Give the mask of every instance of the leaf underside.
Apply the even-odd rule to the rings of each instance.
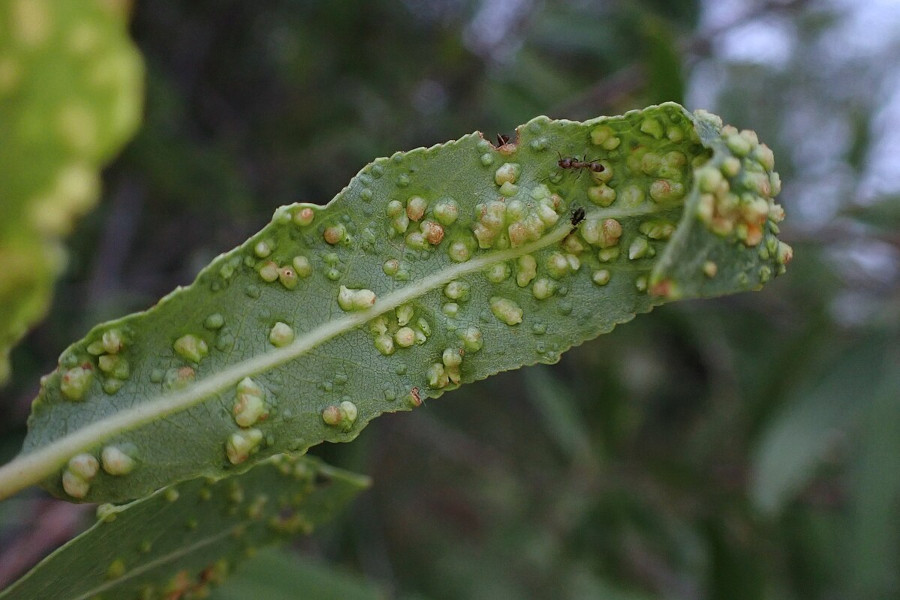
[[[109,598],[161,598],[204,597],[209,587],[218,584],[258,548],[311,532],[314,527],[329,520],[369,484],[368,479],[333,468],[307,457],[291,458],[281,455],[238,477],[217,481],[198,479],[170,487],[129,504],[108,508],[93,527],[53,553],[13,586],[0,593],[0,600],[51,598],[58,600],[79,600]]]
[[[750,132],[739,133],[708,113],[691,114],[673,103],[580,123],[539,117],[518,129],[516,140],[497,149],[477,132],[443,145],[393,155],[368,164],[326,207],[301,204],[278,208],[271,223],[241,246],[216,258],[189,287],[174,291],[149,310],[96,327],[62,354],[59,368],[46,377],[32,411],[24,451],[17,461],[22,479],[41,480],[52,493],[73,500],[60,483],[68,460],[80,452],[99,457],[107,447],[125,451],[135,463],[126,476],[100,471],[76,500],[115,502],[144,495],[164,485],[203,475],[217,477],[238,472],[273,453],[298,452],[323,441],[342,442],[354,439],[367,422],[382,413],[408,409],[467,382],[526,365],[555,362],[564,351],[670,299],[711,296],[759,288],[790,259],[790,248],[776,239],[782,209],[771,200],[780,187],[768,149]]]
[[[8,350],[45,314],[53,283],[66,261],[61,242],[75,219],[93,207],[99,195],[99,169],[134,132],[139,122],[142,99],[142,61],[127,33],[127,19],[121,4],[100,1],[13,0],[0,4],[0,265],[0,384],[8,377]]]

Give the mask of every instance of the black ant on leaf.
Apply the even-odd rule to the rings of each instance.
[[[586,169],[597,173],[605,171],[605,167],[598,161],[592,160],[593,161],[580,160],[576,157],[566,157],[564,158],[560,156],[557,165],[563,169]]]
[[[511,138],[507,135],[498,133],[497,136],[497,146],[498,148],[505,145],[509,143],[510,139]]]
[[[582,207],[577,207],[573,212],[571,219],[571,224],[574,229],[579,223],[585,219],[585,209]]]

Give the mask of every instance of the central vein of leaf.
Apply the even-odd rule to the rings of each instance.
[[[554,230],[534,242],[510,249],[488,252],[463,263],[455,264],[431,275],[413,282],[380,298],[370,309],[351,313],[320,326],[299,336],[292,344],[233,364],[185,389],[150,399],[126,410],[119,411],[67,435],[0,468],[0,482],[16,481],[12,489],[0,485],[0,500],[25,486],[35,484],[51,474],[75,454],[93,447],[121,433],[135,429],[169,415],[186,410],[215,395],[246,377],[267,371],[297,358],[326,342],[369,321],[378,316],[469,273],[479,271],[491,265],[537,251],[559,242],[571,232],[571,226],[567,220]]]
[[[130,580],[161,566],[166,565],[191,554],[197,550],[226,538],[245,525],[244,523],[239,523],[231,527],[219,532],[214,535],[203,538],[189,545],[159,557],[149,562],[130,569],[120,577],[97,586],[70,600],[85,600],[96,596],[103,592],[120,586]]]

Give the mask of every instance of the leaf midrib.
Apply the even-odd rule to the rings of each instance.
[[[490,252],[462,263],[455,264],[377,299],[372,308],[348,314],[305,333],[289,345],[236,363],[182,390],[145,401],[131,408],[114,413],[18,458],[0,468],[0,500],[8,497],[19,490],[38,483],[60,468],[70,458],[80,452],[92,448],[106,440],[169,415],[189,409],[243,379],[274,368],[297,358],[338,336],[464,275],[481,270],[491,265],[537,251],[559,242],[573,230],[572,225],[567,221],[537,241],[514,248]],[[600,211],[603,217],[625,216],[624,211]],[[643,214],[640,209],[627,215]]]

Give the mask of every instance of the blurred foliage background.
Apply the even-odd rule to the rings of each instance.
[[[668,305],[564,355],[559,365],[528,368],[466,387],[418,410],[377,419],[353,444],[317,448],[330,463],[371,475],[376,485],[339,522],[297,545],[300,554],[260,563],[235,584],[273,598],[294,597],[298,583],[278,576],[298,561],[327,580],[348,579],[342,597],[454,598],[770,599],[900,598],[900,145],[900,5],[894,1],[810,0],[358,0],[335,2],[304,0],[135,1],[132,30],[148,66],[146,113],[142,130],[105,174],[101,207],[84,219],[70,240],[70,262],[47,319],[13,354],[13,382],[0,392],[0,459],[17,452],[40,375],[53,369],[59,352],[96,322],[147,307],[267,222],[276,206],[297,201],[326,203],[372,158],[478,131],[507,134],[534,115],[581,119],[673,100],[722,115],[726,122],[756,131],[775,151],[787,215],[783,238],[796,248],[788,274],[757,294]],[[80,528],[83,509],[50,501],[36,490],[0,505],[0,579],[9,578]],[[245,597],[225,586],[221,598]]]

